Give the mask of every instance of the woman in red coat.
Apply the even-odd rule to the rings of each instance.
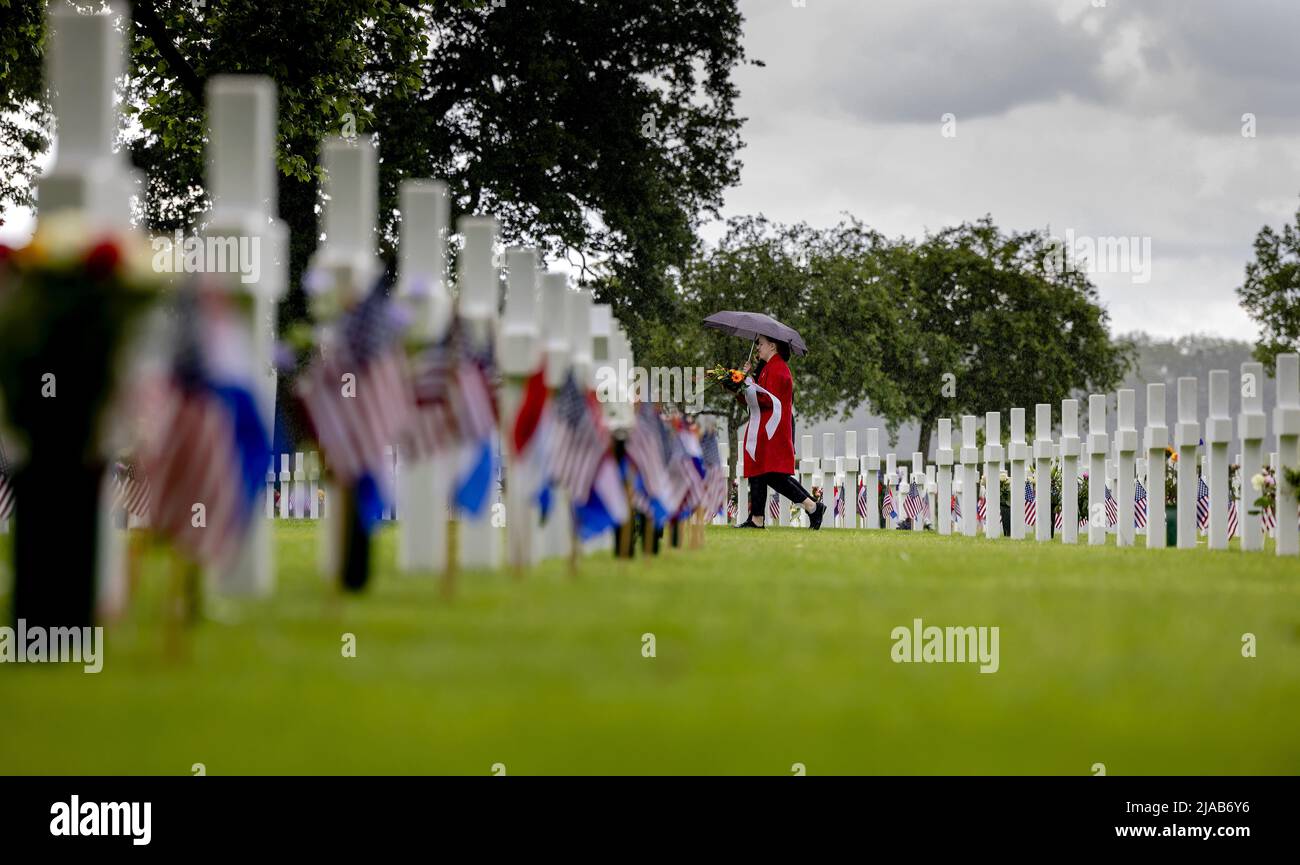
[[[802,507],[809,515],[811,528],[819,530],[827,505],[816,501],[793,475],[795,462],[792,419],[793,405],[793,381],[787,362],[790,356],[789,344],[759,335],[756,340],[759,363],[753,374],[737,392],[737,399],[749,407],[750,415],[740,456],[743,476],[749,479],[750,515],[740,528],[764,528],[769,487]]]

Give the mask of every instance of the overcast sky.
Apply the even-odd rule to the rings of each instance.
[[[888,235],[915,235],[990,213],[1003,229],[1049,228],[1058,236],[1151,238],[1151,275],[1094,273],[1115,331],[1142,329],[1167,336],[1198,332],[1253,339],[1257,331],[1234,298],[1257,230],[1292,220],[1300,201],[1300,7],[1298,0],[1137,0],[1087,0],[804,0],[741,0],[749,55],[767,64],[738,72],[746,146],[741,184],[727,195],[724,216],[761,212],[774,219],[828,226],[848,211]],[[1256,138],[1243,137],[1243,114],[1254,114]],[[955,115],[956,137],[944,137],[943,115]],[[722,230],[712,224],[705,236],[716,240]]]

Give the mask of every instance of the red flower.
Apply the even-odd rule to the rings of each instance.
[[[103,279],[113,274],[116,270],[121,260],[121,253],[117,245],[111,240],[102,240],[88,251],[85,261],[86,267],[92,277]]]

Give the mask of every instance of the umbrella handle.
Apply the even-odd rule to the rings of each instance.
[[[751,346],[749,354],[746,363],[748,365],[752,359],[754,350],[756,346],[757,342],[757,337],[751,342]]]

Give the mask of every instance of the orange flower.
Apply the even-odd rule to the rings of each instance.
[[[732,369],[730,372],[730,377],[732,381],[738,383],[744,380],[744,374],[738,370]]]

